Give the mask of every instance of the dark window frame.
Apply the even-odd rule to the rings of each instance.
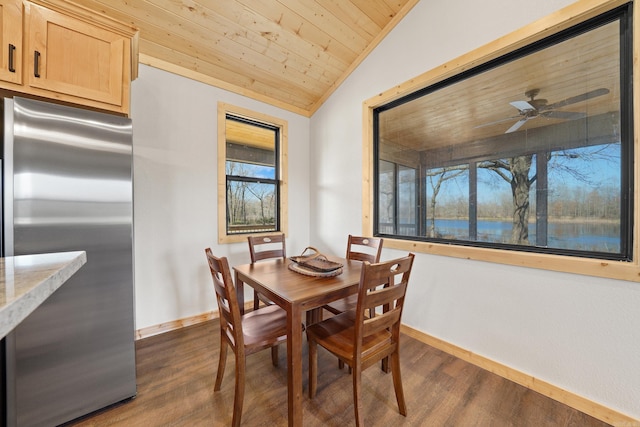
[[[633,222],[634,202],[633,196],[634,192],[633,160],[635,155],[633,151],[633,93],[632,77],[633,45],[632,25],[633,15],[632,4],[629,3],[537,41],[477,66],[376,107],[372,109],[373,165],[373,216],[372,227],[373,235],[391,239],[438,243],[467,246],[490,249],[499,249],[557,255],[562,255],[621,261],[633,261],[633,231],[635,226]],[[379,178],[378,163],[380,159],[379,140],[379,114],[387,110],[479,73],[499,66],[507,62],[533,53],[596,27],[619,19],[621,25],[620,50],[621,61],[620,66],[620,86],[622,159],[621,224],[621,248],[619,256],[615,254],[528,246],[412,236],[407,236],[397,233],[385,233],[380,230],[380,218],[378,197],[379,191]],[[426,209],[421,209],[418,217],[422,223]],[[415,187],[420,188],[424,173],[420,172],[420,178]],[[426,200],[417,199],[423,207]],[[470,199],[470,210],[474,206]],[[424,197],[421,190],[420,198]]]
[[[280,215],[281,211],[280,196],[281,179],[280,178],[280,128],[271,124],[233,114],[228,112],[225,117],[225,121],[231,120],[269,130],[274,132],[274,170],[275,176],[273,179],[261,177],[256,177],[240,175],[230,175],[225,172],[227,190],[231,183],[244,183],[265,184],[274,185],[275,200],[274,204],[275,208],[275,222],[274,227],[261,227],[257,225],[242,231],[230,231],[229,204],[228,195],[225,199],[227,216],[226,219],[226,233],[229,235],[249,235],[266,232],[277,232],[281,231],[281,225]]]

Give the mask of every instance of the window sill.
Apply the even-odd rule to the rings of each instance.
[[[630,281],[640,282],[640,266],[635,262],[610,261],[595,259],[512,251],[496,249],[490,249],[426,242],[418,242],[384,238],[385,248],[389,248],[421,253],[502,264],[576,274]]]

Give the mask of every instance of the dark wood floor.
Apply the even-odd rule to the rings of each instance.
[[[403,380],[408,409],[407,418],[399,415],[393,389],[391,374],[385,374],[375,366],[363,372],[365,423],[371,426],[596,426],[607,426],[603,422],[424,344],[408,336],[402,336],[401,356]],[[219,328],[217,319],[208,322],[140,340],[136,344],[138,393],[136,398],[68,424],[72,426],[230,426],[233,402],[235,362],[230,351],[221,392],[213,392],[219,349]],[[249,356],[247,363],[247,381],[242,422],[243,426],[287,426],[287,407],[286,346],[281,346],[279,368],[272,367],[269,350]],[[354,425],[351,378],[346,369],[339,370],[335,359],[319,348],[318,395],[312,401],[304,394],[304,427]],[[303,370],[307,372],[306,350]],[[303,387],[307,393],[307,380],[305,376]]]

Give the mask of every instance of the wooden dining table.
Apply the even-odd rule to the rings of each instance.
[[[264,295],[287,312],[288,423],[289,426],[303,426],[303,420],[302,401],[303,403],[302,377],[303,313],[308,312],[307,322],[314,322],[321,319],[322,306],[328,303],[357,293],[362,263],[358,261],[328,256],[329,260],[343,263],[342,274],[330,277],[318,277],[305,275],[290,269],[289,265],[292,261],[288,259],[269,260],[234,267],[239,306],[244,310],[244,284],[251,286],[254,290]]]

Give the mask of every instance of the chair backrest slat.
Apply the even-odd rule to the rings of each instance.
[[[349,235],[346,255],[346,259],[362,261],[366,261],[372,263],[378,263],[380,259],[383,242],[382,238],[355,236]]]
[[[254,236],[248,236],[248,241],[251,260],[251,263],[261,260],[273,258],[286,258],[286,250],[285,237],[284,232],[280,234]]]
[[[283,257],[282,253],[283,253],[281,249],[277,250],[267,250],[257,253],[256,254],[253,262],[255,262],[259,260]]]
[[[404,296],[406,285],[405,283],[401,283],[396,286],[388,287],[377,288],[368,292],[365,300],[367,306],[378,307],[387,303],[390,301],[396,301]]]

